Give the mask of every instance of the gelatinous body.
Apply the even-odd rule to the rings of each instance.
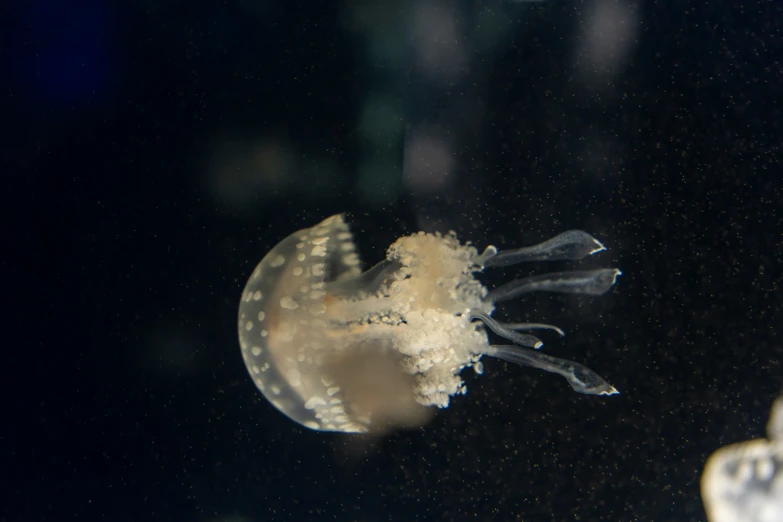
[[[501,324],[491,317],[495,303],[530,292],[545,291],[599,295],[611,288],[621,271],[608,269],[539,275],[517,280],[488,291],[474,276],[485,268],[531,261],[576,260],[605,249],[598,241],[582,231],[569,231],[536,246],[501,252],[490,246],[481,255],[473,246],[460,244],[453,232],[445,235],[420,233],[400,238],[388,248],[386,260],[363,273],[353,239],[342,215],[333,216],[313,227],[296,232],[276,245],[255,268],[243,292],[239,309],[239,338],[244,361],[257,387],[276,408],[303,426],[319,431],[364,432],[377,428],[379,423],[416,423],[420,406],[448,407],[450,397],[467,391],[459,373],[468,365],[480,372],[482,354],[560,374],[579,393],[610,395],[618,392],[596,373],[578,363],[547,356],[536,350],[544,343],[527,332],[546,328],[564,334],[558,327],[536,323]],[[509,340],[513,345],[490,345],[486,328]]]
[[[702,498],[710,522],[783,522],[783,398],[778,398],[773,407],[767,429],[768,439],[759,439],[735,444],[719,449],[708,460],[701,480]]]

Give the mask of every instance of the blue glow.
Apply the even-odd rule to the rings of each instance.
[[[113,55],[115,30],[111,7],[101,3],[71,7],[52,0],[19,0],[17,5],[22,16],[22,23],[17,25],[14,33],[16,44],[12,48],[15,79],[22,91],[28,96],[33,96],[35,104],[72,106],[103,100],[110,96],[111,79],[116,72],[117,64]]]

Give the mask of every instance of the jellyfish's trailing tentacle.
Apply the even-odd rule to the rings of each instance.
[[[486,314],[475,311],[471,311],[470,316],[471,320],[476,319],[481,321],[491,330],[495,333],[519,345],[533,348],[537,350],[541,348],[544,343],[539,339],[532,335],[518,333],[512,329],[508,329]]]
[[[578,260],[607,249],[600,242],[585,232],[578,230],[571,230],[562,233],[550,239],[535,245],[512,250],[498,252],[495,247],[488,247],[482,255],[477,258],[476,263],[483,267],[493,267],[506,266],[526,262],[573,260]]]
[[[514,298],[527,293],[543,291],[574,294],[601,295],[608,291],[622,272],[616,268],[562,272],[530,276],[509,282],[491,290],[483,300],[492,304]],[[505,266],[525,262],[577,260],[604,250],[604,246],[589,234],[576,230],[570,230],[536,245],[513,250],[499,252],[492,245],[475,259],[475,264],[483,268]],[[508,345],[488,345],[481,353],[507,361],[559,374],[566,379],[574,390],[580,393],[598,395],[611,395],[619,392],[595,372],[578,363],[545,355],[529,349]],[[540,328],[556,330],[562,337],[565,333],[557,327],[536,323],[501,324],[485,314],[472,312],[470,317],[482,320],[492,331],[518,344],[538,349],[540,346],[518,341],[528,336],[516,332]]]
[[[527,293],[542,291],[575,294],[600,295],[609,290],[615,283],[618,276],[623,273],[619,270],[614,268],[583,271],[560,272],[536,275],[511,281],[491,290],[485,300],[492,302],[498,302],[508,300]]]
[[[524,331],[540,329],[547,330],[552,330],[559,334],[561,337],[565,337],[565,332],[557,326],[547,324],[539,323],[499,323],[504,329],[509,330],[518,331]]]
[[[595,395],[608,395],[619,394],[618,390],[593,371],[581,364],[568,360],[552,357],[533,350],[510,345],[489,345],[483,349],[483,354],[498,358],[505,361],[536,368],[558,374],[565,378],[573,389],[579,393]]]

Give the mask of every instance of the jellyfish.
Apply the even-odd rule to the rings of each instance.
[[[774,402],[767,427],[768,439],[759,439],[733,444],[719,449],[707,460],[701,481],[701,492],[709,522],[783,522],[783,396]]]
[[[491,317],[496,304],[531,292],[544,291],[575,294],[600,295],[608,291],[622,272],[614,268],[550,273],[517,279],[489,290],[475,277],[485,269],[527,262],[578,260],[606,249],[601,243],[583,231],[570,230],[534,246],[501,251],[491,245],[481,253],[469,243],[462,244],[453,231],[446,234],[420,232],[397,239],[388,249],[386,259],[363,272],[352,234],[342,213],[284,238],[260,262],[250,276],[242,294],[238,314],[239,341],[244,362],[257,388],[276,409],[304,427],[320,431],[363,433],[407,417],[417,407],[448,407],[451,397],[467,393],[460,372],[468,366],[482,374],[482,356],[488,356],[561,375],[577,393],[608,396],[619,392],[607,381],[582,364],[540,353],[543,342],[532,332],[551,331],[564,335],[558,327],[534,322],[502,323]],[[506,340],[508,344],[489,344],[489,331]]]

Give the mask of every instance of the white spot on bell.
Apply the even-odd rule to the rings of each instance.
[[[280,306],[285,309],[292,310],[298,308],[298,305],[294,299],[289,296],[285,296],[280,299]]]
[[[316,406],[321,405],[325,405],[326,401],[321,397],[317,396],[312,396],[309,400],[305,402],[304,407],[309,410],[313,410]]]
[[[295,369],[290,369],[287,373],[288,382],[293,386],[301,386],[301,375],[299,371]]]

